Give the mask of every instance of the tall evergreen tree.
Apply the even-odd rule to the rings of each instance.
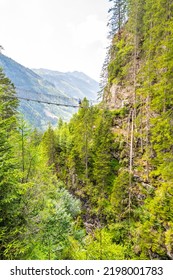
[[[119,39],[121,36],[121,30],[124,24],[127,19],[127,0],[109,0],[109,2],[112,2],[112,6],[109,10],[108,12],[111,13],[111,16],[108,23],[108,26],[110,26],[110,31],[109,35],[111,38],[117,33]]]
[[[14,228],[17,221],[18,214],[17,207],[18,209],[17,203],[20,197],[18,188],[19,182],[19,177],[17,165],[17,161],[15,159],[13,141],[14,141],[13,136],[14,136],[17,124],[16,117],[16,111],[18,103],[15,93],[14,87],[11,83],[9,79],[4,75],[0,68],[0,247],[1,256],[2,260],[4,257],[3,253],[6,247],[6,240],[10,234],[9,234]]]

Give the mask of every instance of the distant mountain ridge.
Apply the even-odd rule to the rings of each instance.
[[[45,69],[31,69],[38,75],[52,84],[62,92],[66,94],[70,97],[77,98],[82,98],[86,97],[86,87],[87,89],[87,97],[92,100],[93,99],[94,100],[97,98],[98,84],[97,82],[89,77],[85,74],[81,72],[76,71],[72,72],[68,72],[64,73],[62,72]]]
[[[68,107],[52,105],[23,100],[21,100],[19,110],[23,114],[25,119],[33,126],[42,130],[46,128],[49,122],[50,123],[55,126],[60,117],[67,122],[71,117],[73,113],[78,110],[67,106],[71,105],[78,105],[78,100],[85,97],[90,100],[96,100],[99,87],[98,82],[97,82],[82,72],[69,72],[65,73],[46,69],[29,69],[16,62],[12,59],[0,53],[0,67],[2,67],[7,77],[12,81],[15,86],[17,94],[19,97],[43,101],[52,103],[63,104]]]

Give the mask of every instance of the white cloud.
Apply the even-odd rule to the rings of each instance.
[[[78,24],[68,23],[67,25],[71,34],[71,38],[74,45],[74,46],[85,47],[95,42],[101,41],[99,42],[104,43],[105,43],[106,39],[107,29],[105,25],[105,22],[98,19],[97,15],[88,15],[84,21],[77,25]]]
[[[0,44],[4,46],[6,55],[26,66],[36,68],[42,67],[62,71],[73,71],[75,70],[82,71],[98,80],[105,54],[105,50],[107,43],[107,26],[107,11],[108,5],[107,0],[18,0],[0,0],[0,8],[1,12],[0,23]]]

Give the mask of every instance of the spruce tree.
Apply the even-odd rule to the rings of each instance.
[[[17,124],[16,115],[16,111],[18,103],[15,93],[14,87],[10,81],[3,73],[0,68],[0,246],[1,258],[4,259],[4,251],[8,242],[10,238],[10,232],[12,232],[18,222],[18,206],[17,204],[20,196],[18,188],[19,182],[19,177],[18,168],[17,162],[15,158],[15,153],[13,143]]]

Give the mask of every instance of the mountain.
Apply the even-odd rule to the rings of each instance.
[[[33,71],[45,80],[46,80],[52,84],[59,90],[63,93],[68,95],[70,97],[79,99],[80,98],[82,99],[87,96],[88,98],[89,99],[94,100],[97,98],[98,84],[97,82],[89,77],[85,74],[84,73],[75,71],[76,72],[70,72],[64,73],[57,71],[53,71],[45,69],[32,69]]]
[[[51,123],[54,127],[60,117],[65,121],[69,121],[73,113],[77,111],[78,101],[85,97],[90,100],[96,100],[99,87],[97,82],[83,73],[77,71],[64,73],[45,69],[34,69],[32,70],[23,66],[12,59],[0,53],[0,67],[2,67],[7,77],[11,80],[15,87],[18,97],[20,97],[20,105],[19,110],[24,116],[24,117],[32,126],[42,130],[46,129],[48,123]],[[41,103],[27,100],[25,99],[30,99],[40,101],[46,103]],[[60,106],[59,104],[63,104],[65,106]],[[51,104],[56,103],[57,105]]]

